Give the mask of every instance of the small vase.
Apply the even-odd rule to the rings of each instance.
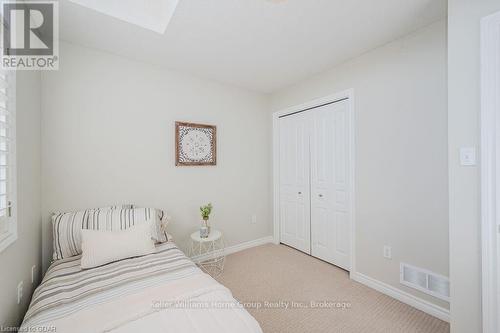
[[[208,238],[210,231],[210,227],[208,223],[208,218],[207,220],[203,219],[205,220],[202,220],[202,224],[200,230],[200,238]]]

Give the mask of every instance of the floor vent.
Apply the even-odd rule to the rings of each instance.
[[[446,277],[421,268],[420,268],[403,263],[401,263],[400,270],[400,283],[404,285],[441,299],[449,302],[449,279]]]

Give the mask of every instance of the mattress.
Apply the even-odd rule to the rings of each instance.
[[[227,332],[262,332],[258,323],[233,297],[230,291],[208,275],[204,273],[171,242],[157,245],[155,253],[140,257],[130,258],[91,269],[83,270],[80,265],[81,255],[56,261],[49,268],[41,284],[34,292],[30,306],[25,316],[21,329],[27,331],[50,331],[78,333],[103,332]]]

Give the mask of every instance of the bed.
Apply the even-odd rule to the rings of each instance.
[[[144,256],[125,259],[90,269],[82,269],[80,264],[81,254],[54,261],[48,270],[41,284],[35,291],[21,329],[27,331],[50,331],[78,333],[103,332],[160,332],[164,333],[201,332],[232,332],[245,333],[262,332],[258,323],[233,297],[230,291],[198,268],[174,243],[170,241],[156,245],[155,252]]]

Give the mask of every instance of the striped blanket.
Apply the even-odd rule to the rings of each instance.
[[[67,332],[132,332],[137,325],[150,326],[149,331],[162,332],[196,332],[200,322],[207,321],[202,327],[210,327],[215,322],[229,322],[231,331],[246,332],[261,332],[259,325],[245,310],[237,306],[229,310],[211,309],[204,311],[155,305],[173,304],[180,301],[205,300],[237,303],[228,290],[203,272],[172,243],[168,242],[157,246],[156,252],[145,256],[127,259],[88,270],[82,270],[80,266],[80,256],[59,260],[52,264],[39,287],[35,291],[21,329],[32,331],[36,329],[55,329],[58,333]],[[163,323],[166,319],[180,322],[175,325],[169,325],[167,329]],[[217,332],[227,331],[218,327]]]

